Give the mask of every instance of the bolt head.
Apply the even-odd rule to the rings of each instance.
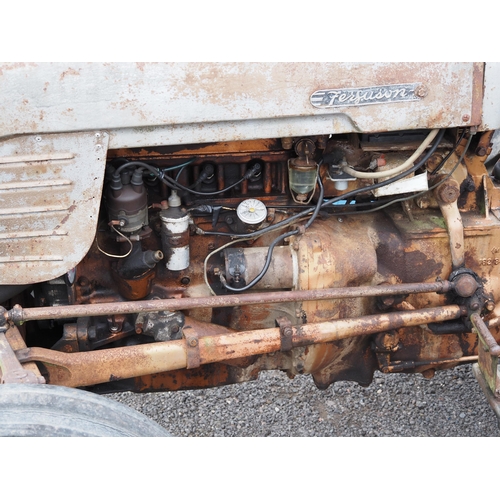
[[[456,279],[455,286],[455,292],[461,297],[470,297],[477,291],[478,285],[474,277],[468,274],[463,274]]]
[[[427,88],[425,86],[421,85],[415,89],[415,95],[418,97],[422,98],[426,96],[427,96],[428,92]]]
[[[198,343],[197,339],[193,338],[192,337],[189,341],[189,345],[192,347],[196,347],[198,344]]]

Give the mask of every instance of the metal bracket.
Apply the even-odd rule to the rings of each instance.
[[[197,333],[192,328],[186,327],[183,332],[183,336],[185,337],[186,341],[187,369],[198,368],[201,364],[199,346],[199,338]]]
[[[281,352],[287,352],[292,350],[293,346],[293,330],[291,321],[286,317],[281,317],[276,319],[276,323],[279,327],[280,330]]]
[[[45,383],[44,377],[39,377],[32,372],[24,369],[15,354],[5,335],[6,328],[2,327],[0,330],[0,384],[13,383],[21,383],[34,384]]]

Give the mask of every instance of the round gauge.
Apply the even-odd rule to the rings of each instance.
[[[259,200],[255,199],[246,199],[238,205],[237,210],[237,215],[240,220],[244,223],[253,225],[262,223],[266,219],[267,215],[267,209],[263,202]]]

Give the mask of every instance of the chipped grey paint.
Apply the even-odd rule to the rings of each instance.
[[[500,63],[486,63],[485,66],[484,89],[483,114],[482,123],[482,129],[487,130],[500,129]]]
[[[355,131],[370,132],[405,129],[450,127],[473,123],[462,121],[465,115],[472,116],[473,78],[473,63],[138,63],[6,63],[0,65],[0,137],[18,134],[66,132],[105,129],[110,133],[110,148],[178,144],[349,132]],[[419,101],[373,106],[350,106],[339,110],[313,108],[309,97],[319,89],[361,87],[400,84],[420,81],[429,93]]]
[[[89,250],[95,235],[102,190],[106,154],[109,134],[97,132],[82,133],[19,136],[0,142],[0,284],[25,284],[49,280],[62,275],[78,264]]]

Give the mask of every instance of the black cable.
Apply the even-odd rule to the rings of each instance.
[[[316,205],[316,207],[311,217],[304,227],[305,229],[309,228],[316,218],[322,206],[324,198],[324,188],[319,174],[319,170],[318,169],[317,181],[319,185],[320,191],[318,201]]]
[[[419,162],[409,169],[391,178],[381,182],[351,191],[333,198],[327,202],[323,202],[320,208],[324,208],[346,198],[370,191],[388,185],[401,179],[421,168],[430,157],[434,153],[442,139],[446,130],[442,129],[437,135],[433,144],[425,155]],[[280,228],[286,226],[310,213],[312,208],[309,208],[280,222],[257,231],[252,234],[256,237],[266,233]],[[240,238],[247,237],[247,234],[230,233],[213,231],[200,231],[198,234],[220,236],[226,236],[234,238]]]
[[[222,274],[219,275],[221,281],[223,286],[230,291],[235,292],[242,292],[248,290],[261,280],[267,272],[269,268],[272,258],[273,251],[276,245],[283,240],[288,237],[296,234],[300,231],[297,229],[294,230],[279,236],[272,242],[268,249],[266,260],[265,264],[262,270],[250,283],[245,286],[241,288],[234,288],[227,284],[227,282]]]
[[[430,157],[434,153],[442,139],[446,129],[442,129],[437,135],[432,146],[422,159],[419,162],[409,169],[395,176],[378,183],[372,185],[357,189],[334,198],[323,204],[323,207],[327,206],[342,200],[349,196],[355,196],[362,193],[380,188],[402,179],[421,168]]]
[[[222,274],[220,274],[220,279],[223,286],[230,291],[237,292],[247,291],[260,281],[268,271],[272,258],[273,250],[278,243],[286,238],[299,233],[299,229],[295,229],[277,237],[270,245],[267,252],[265,264],[261,272],[247,285],[241,288],[234,288],[228,285],[226,280]],[[317,180],[319,184],[320,190],[319,198],[314,211],[307,223],[305,224],[304,229],[307,229],[313,223],[317,216],[323,202],[324,192],[324,188],[318,171]]]
[[[407,201],[422,196],[422,192],[421,192],[404,197],[402,197],[391,200],[380,206],[366,210],[352,212],[338,212],[339,215],[356,215],[376,212],[396,203]],[[440,181],[429,188],[426,192],[433,191],[451,177],[460,164],[468,149],[473,136],[471,134],[466,144],[463,152],[459,160],[448,174]],[[461,139],[457,142],[452,150],[437,168],[440,169],[442,166],[457,148],[465,134],[462,134]]]
[[[158,175],[158,172],[166,172],[178,169],[179,168],[183,169],[187,166],[193,163],[197,159],[194,157],[182,164],[162,169],[161,170],[143,162],[139,161],[131,161],[121,165],[115,170],[114,174],[118,175],[124,170],[132,166],[136,166],[148,169],[149,170],[156,175]]]
[[[212,192],[204,192],[196,191],[182,185],[176,181],[172,179],[168,179],[162,176],[158,178],[172,189],[181,191],[185,191],[199,196],[212,196],[224,193],[232,189],[251,177],[255,172],[258,169],[252,166],[249,171],[239,180],[231,185],[221,190]]]
[[[430,175],[435,175],[444,165],[451,156],[456,150],[458,146],[466,135],[467,129],[464,129],[460,137],[452,149],[446,156],[432,172],[430,172]]]

